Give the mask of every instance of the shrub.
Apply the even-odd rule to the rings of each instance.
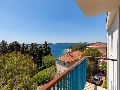
[[[40,86],[45,84],[52,80],[55,76],[56,74],[56,68],[57,67],[53,66],[51,67],[50,67],[39,72],[37,72],[39,73],[35,75],[34,79],[35,83],[36,81],[39,86]]]
[[[46,55],[48,56],[44,56],[43,59],[43,63],[46,68],[48,67],[52,67],[50,66],[55,65],[56,58],[55,57],[51,55]]]
[[[9,54],[3,55],[1,55],[0,60],[0,89],[5,90],[36,90],[37,84],[34,82],[33,77],[37,72],[37,66],[34,64],[32,59],[31,56],[27,55],[23,55],[20,53],[15,54],[14,52]]]
[[[106,79],[104,84],[103,87],[103,88],[107,89],[107,79]]]

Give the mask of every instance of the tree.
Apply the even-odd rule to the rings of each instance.
[[[80,50],[82,53],[85,49],[86,51],[87,44],[83,43],[82,45],[78,45],[72,46],[69,48],[73,51]]]
[[[106,78],[107,72],[107,64],[105,62],[102,66],[102,72],[105,76]]]
[[[28,55],[29,54],[24,55],[19,52],[17,54],[14,52],[12,53],[10,53],[5,55],[1,55],[0,60],[0,90],[36,90],[36,84],[33,79],[33,77],[37,72],[37,67],[33,62],[32,57]]]
[[[34,79],[35,83],[36,81],[39,86],[40,86],[45,84],[49,82],[53,79],[54,79],[57,73],[56,67],[55,66],[51,66],[53,67],[50,67],[41,71],[40,71],[35,75]]]
[[[22,54],[25,53],[25,44],[23,43],[21,48],[21,52]]]
[[[47,69],[47,67],[48,67],[52,67],[50,66],[55,65],[56,58],[54,56],[48,55],[46,56],[44,56],[43,59],[43,63]]]
[[[87,56],[100,57],[101,56],[101,52],[96,48],[89,48],[85,50],[83,54],[83,56]]]
[[[45,40],[45,44],[43,44],[43,56],[47,56],[47,55],[51,54],[51,49],[46,41]]]
[[[87,58],[86,61],[87,65],[86,63],[87,75],[87,77],[88,79],[91,74],[91,72],[95,74],[96,72],[97,74],[98,61],[97,59],[91,58]],[[98,49],[94,48],[89,48],[85,50],[82,55],[84,56],[88,56],[99,57],[101,56],[101,53]]]
[[[0,44],[0,53],[3,54],[7,53],[7,42],[3,40],[2,41]]]
[[[19,43],[16,41],[11,43],[10,43],[8,47],[8,52],[12,52],[14,51],[17,52],[15,53],[20,52],[21,47]]]
[[[38,59],[39,66],[42,66],[43,52],[42,46],[41,45],[38,50],[38,57],[37,55]]]

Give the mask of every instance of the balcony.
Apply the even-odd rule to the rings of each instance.
[[[39,89],[42,90],[108,90],[94,84],[92,84],[92,77],[89,78],[91,80],[87,80],[89,79],[85,77],[88,77],[86,71],[86,62],[87,58],[91,58],[102,59],[98,57],[83,57],[82,59],[77,62],[65,71],[51,81]],[[113,61],[113,62],[117,60],[111,59],[104,58],[104,59]],[[92,73],[90,73],[91,75],[92,76]]]

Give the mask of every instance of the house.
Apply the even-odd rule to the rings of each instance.
[[[106,57],[107,45],[103,43],[99,42],[95,42],[97,43],[93,43],[86,47],[91,48],[96,48],[101,52],[102,56],[102,57]]]
[[[56,64],[57,68],[57,72],[61,72],[59,73],[63,72],[74,64],[76,61],[81,59],[82,57],[82,52],[78,50],[73,52],[68,52],[61,56],[57,58]]]
[[[108,82],[107,80],[108,86],[108,90],[120,90],[120,0],[76,0],[77,3],[85,15],[87,17],[88,17],[104,13],[108,12],[107,15],[106,22],[107,38],[107,58],[113,59],[117,59],[117,61],[112,61],[108,60],[107,63],[107,74]]]

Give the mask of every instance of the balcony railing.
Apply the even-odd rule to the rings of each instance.
[[[86,83],[86,59],[85,57],[83,58],[76,63],[65,71],[65,72],[62,73],[57,77],[42,87],[40,90],[83,90]]]
[[[98,60],[101,59],[114,61],[118,61],[115,59],[104,58],[98,57],[94,57],[89,56],[85,57],[80,60],[73,65],[65,71],[51,81],[45,85],[41,88],[39,89],[42,90],[83,90],[86,83],[87,78],[86,71],[86,58],[93,58]],[[91,69],[91,75],[89,76],[92,76],[92,71]],[[90,77],[90,81],[92,84],[91,80],[92,80]]]

